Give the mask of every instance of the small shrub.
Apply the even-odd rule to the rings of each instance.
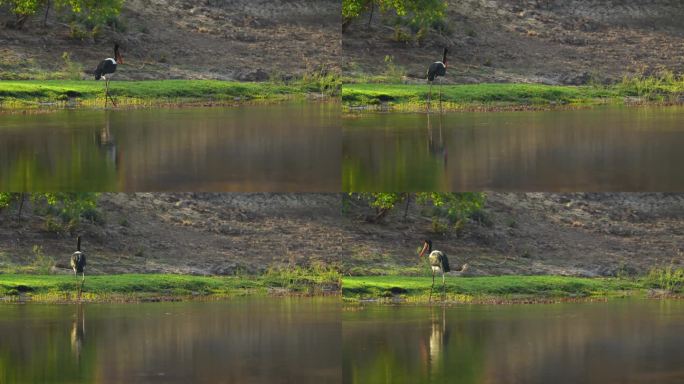
[[[393,40],[396,42],[407,44],[411,43],[413,40],[413,38],[411,34],[404,31],[403,28],[399,27],[395,27],[394,31]]]
[[[70,30],[70,38],[75,40],[84,41],[90,38],[91,37],[91,33],[76,22],[71,22],[69,26]]]
[[[432,217],[432,224],[431,229],[433,233],[440,235],[444,235],[448,232],[449,228],[449,224],[440,219],[436,217]]]
[[[494,227],[494,223],[490,216],[483,210],[477,210],[473,212],[472,213],[470,217],[470,218],[481,226],[485,227],[490,228]]]
[[[45,227],[45,230],[48,232],[58,234],[62,234],[64,231],[64,227],[62,223],[51,216],[47,216],[44,223]]]
[[[82,218],[89,221],[94,224],[103,225],[105,224],[104,214],[100,211],[94,207],[87,207],[82,211],[81,216]]]
[[[34,255],[34,259],[32,263],[35,271],[40,274],[52,274],[52,268],[55,263],[54,259],[45,255],[41,246],[34,245],[32,250]]]
[[[71,80],[80,80],[83,72],[83,67],[80,63],[72,62],[69,52],[63,52],[62,57],[63,62],[62,71],[64,74],[64,78]]]
[[[662,268],[652,268],[649,272],[645,279],[647,285],[653,288],[662,289],[672,293],[680,292],[684,286],[684,269],[680,268],[675,269],[672,265]]]
[[[341,89],[341,79],[339,75],[324,66],[311,66],[307,64],[307,69],[300,82],[300,85],[307,90],[310,91],[318,92],[330,95],[338,95]]]
[[[383,74],[386,78],[386,81],[391,82],[402,82],[404,77],[405,69],[402,67],[394,63],[394,57],[390,55],[386,55],[384,59],[385,65],[385,69]]]

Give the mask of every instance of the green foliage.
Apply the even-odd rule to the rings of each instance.
[[[480,211],[484,206],[486,194],[482,193],[452,193],[430,192],[406,193],[374,193],[349,193],[351,198],[367,202],[369,206],[376,210],[376,216],[372,221],[378,221],[383,218],[398,205],[410,198],[415,200],[417,204],[433,207],[433,218],[446,217],[451,224],[468,218],[475,212]],[[442,228],[437,228],[441,231]]]
[[[4,192],[0,192],[0,211],[5,208],[7,208],[10,204],[15,198],[15,193]]]
[[[426,29],[435,22],[443,19],[446,11],[447,5],[446,1],[442,0],[342,0],[342,14],[345,24],[358,17],[363,13],[371,10],[371,8],[376,7],[382,12],[394,12],[402,23],[409,25],[415,32]]]
[[[95,223],[102,224],[104,220],[97,208],[97,202],[98,194],[94,193],[33,193],[29,195],[29,199],[34,205],[34,212],[45,216],[44,226],[46,231],[59,234],[66,232],[74,232],[83,218]]]
[[[88,29],[92,29],[96,26],[107,23],[111,25],[119,14],[125,0],[51,0],[57,10],[64,12],[70,13],[73,21],[77,21],[82,24],[86,25]],[[51,3],[47,0],[0,0],[0,5],[8,5],[12,13],[18,17],[24,19],[29,16],[36,14],[39,9],[46,7]],[[72,38],[75,32],[74,26],[72,24]],[[22,22],[17,26],[21,27]]]
[[[447,6],[446,2],[442,0],[386,0],[384,9],[391,9],[395,10],[401,21],[411,27],[412,31],[416,33],[419,40],[425,37],[426,30],[436,24],[439,24],[444,18]]]
[[[101,26],[106,25],[110,26],[114,30],[122,32],[126,30],[125,24],[117,18],[123,6],[124,0],[58,0],[55,5],[58,10],[66,14],[70,23],[72,38],[76,39],[97,38],[102,34]]]
[[[46,2],[43,0],[0,0],[0,6],[4,5],[8,5],[12,13],[18,16],[29,16],[35,14],[43,3]]]
[[[308,92],[318,92],[332,96],[335,95],[339,95],[342,85],[341,77],[337,73],[328,70],[328,68],[322,66],[317,68],[308,68],[300,80],[297,82],[300,87]]]
[[[342,0],[342,17],[346,20],[353,19],[357,17],[366,10],[370,8],[370,5],[376,0]]]
[[[49,213],[54,213],[65,220],[75,219],[80,218],[83,213],[90,210],[96,209],[98,193],[68,193],[60,192],[58,193],[32,193],[31,200],[36,204],[46,203]]]
[[[625,95],[643,98],[648,100],[667,101],[677,101],[684,93],[684,74],[677,75],[669,70],[661,70],[654,74],[647,75],[643,69],[635,75],[631,76],[624,76],[621,82],[617,84],[617,88]]]
[[[483,209],[486,198],[485,193],[475,192],[452,193],[428,192],[416,193],[417,203],[427,204],[431,204],[445,214],[453,222],[468,218],[474,213]]]
[[[316,286],[325,284],[339,286],[341,278],[341,274],[336,267],[327,265],[320,263],[314,263],[308,267],[292,266],[284,268],[274,267],[268,268],[263,277],[265,282],[271,287],[276,287],[285,288],[291,291],[300,291],[313,292]]]
[[[650,287],[665,290],[671,293],[676,293],[681,292],[684,287],[684,269],[680,268],[675,268],[671,265],[663,268],[652,268],[649,272],[645,279],[646,284]]]

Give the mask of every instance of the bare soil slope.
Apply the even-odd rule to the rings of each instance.
[[[383,226],[358,223],[350,228],[357,251],[366,255],[361,260],[370,260],[369,267],[409,267],[418,265],[417,249],[422,245],[422,238],[432,238],[436,249],[446,252],[452,265],[459,266],[466,261],[470,263],[473,274],[553,274],[587,276],[626,274],[644,274],[653,266],[684,265],[684,194],[598,193],[553,194],[545,193],[489,193],[485,212],[478,220],[468,223],[460,234],[438,235],[432,232],[432,222],[415,209],[411,210],[407,222],[403,222],[403,212],[398,212]]]
[[[451,34],[430,33],[423,43],[410,43],[396,42],[391,24],[392,16],[376,17],[371,26],[367,27],[368,15],[364,15],[352,24],[343,36],[343,53],[346,73],[363,72],[376,74],[385,70],[384,57],[388,55],[394,56],[394,62],[406,68],[411,77],[424,78],[428,64],[441,58],[442,46],[452,47],[451,67],[447,75],[447,82],[535,82],[573,84],[582,84],[592,80],[603,82],[616,81],[626,74],[644,71],[648,72],[664,68],[680,73],[684,71],[684,2],[669,0],[642,1],[636,0],[448,0],[447,20]]]
[[[546,273],[588,276],[644,273],[653,266],[684,263],[684,194],[641,194],[629,193],[601,194],[489,193],[486,210],[477,220],[467,223],[461,233],[444,236],[433,233],[430,217],[413,205],[405,223],[402,209],[390,215],[383,224],[371,224],[363,220],[368,209],[353,205],[343,208],[340,194],[102,194],[100,202],[105,224],[84,223],[79,231],[84,237],[84,248],[88,254],[91,273],[160,272],[203,274],[230,274],[262,271],[270,266],[301,265],[316,263],[341,265],[345,272],[364,270],[386,271],[418,266],[416,250],[424,237],[432,238],[436,248],[446,252],[455,266],[468,260],[475,274]],[[34,260],[32,246],[41,245],[44,253],[65,265],[75,246],[74,236],[47,231],[43,217],[34,214],[29,206],[19,221],[11,209],[0,213],[0,264],[29,264]]]
[[[339,33],[341,2],[333,0],[306,1],[302,0],[252,0],[200,1],[178,0],[126,0],[120,19],[125,27],[118,30],[107,27],[98,40],[89,38],[82,41],[71,38],[69,25],[52,15],[46,29],[42,27],[42,14],[34,16],[22,30],[6,29],[5,22],[12,19],[5,8],[0,8],[0,73],[5,72],[5,79],[11,74],[32,71],[54,71],[63,66],[62,53],[69,52],[72,60],[83,65],[84,69],[92,71],[100,60],[111,56],[114,42],[121,42],[126,63],[117,70],[116,76],[121,79],[214,79],[265,80],[271,77],[300,75],[306,71],[324,68],[335,71],[341,49]]]

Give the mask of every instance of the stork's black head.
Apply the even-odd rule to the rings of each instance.
[[[81,236],[77,236],[77,251],[81,251]]]
[[[444,47],[443,52],[443,59],[442,61],[445,66],[447,66],[447,54],[448,50],[447,47]]]

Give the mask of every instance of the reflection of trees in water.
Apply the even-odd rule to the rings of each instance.
[[[681,114],[681,109],[652,111],[648,114],[627,109],[608,109],[577,111],[486,113],[449,113],[441,115],[388,114],[343,120],[345,131],[344,162],[355,165],[345,173],[346,180],[354,180],[356,190],[424,190],[445,185],[444,189],[455,190],[523,188],[563,189],[570,185],[596,189],[629,190],[658,185],[662,189],[675,190],[684,183],[676,164],[681,163],[681,148],[684,144],[681,128],[675,121]],[[440,149],[438,123],[434,119],[443,119],[442,144]],[[448,148],[447,172],[440,152],[442,148]],[[439,172],[433,184],[427,184],[427,173]],[[425,151],[426,119],[430,119],[428,123],[429,151]]]
[[[31,116],[18,123],[20,127],[18,133],[0,131],[0,189],[11,190],[59,190],[63,189],[92,191],[111,190],[115,179],[115,170],[98,144],[100,140],[98,133],[91,133],[104,127],[105,135],[108,128],[101,115],[92,113],[64,111],[41,115]]]

